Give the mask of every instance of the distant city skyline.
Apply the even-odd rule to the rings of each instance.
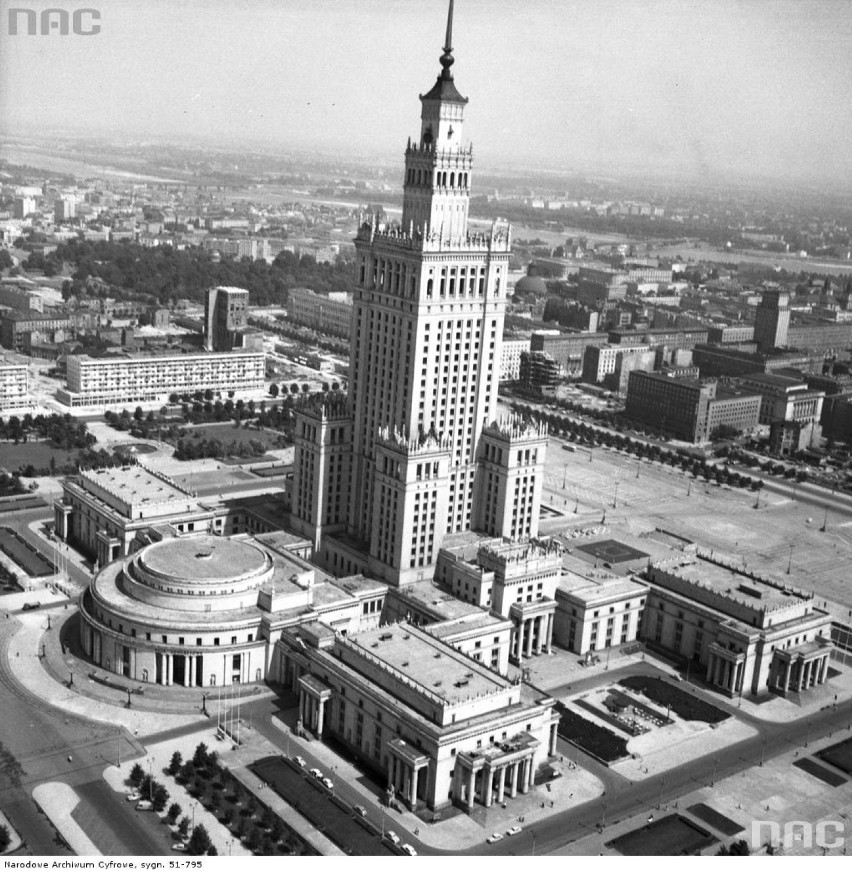
[[[488,164],[541,166],[571,172],[646,172],[708,181],[750,177],[848,187],[852,176],[852,118],[846,109],[850,84],[848,56],[852,38],[852,16],[848,3],[816,0],[809,2],[691,2],[606,0],[564,3],[553,0],[457,0],[454,27],[455,80],[460,92],[471,99],[464,134]],[[2,0],[0,30],[0,134],[13,137],[42,128],[96,136],[206,141],[212,146],[265,143],[280,150],[315,148],[344,157],[373,153],[398,156],[417,131],[420,107],[415,95],[428,91],[438,73],[447,1],[287,0],[199,0],[126,2],[100,0],[101,32],[94,37],[9,35],[8,0]],[[32,0],[27,9],[57,8],[55,2]]]

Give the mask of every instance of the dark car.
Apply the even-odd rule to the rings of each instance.
[[[24,611],[35,610],[40,608],[41,604],[39,601],[34,601],[32,602],[28,602],[23,604],[22,609]]]

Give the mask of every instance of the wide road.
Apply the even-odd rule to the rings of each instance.
[[[661,803],[670,802],[713,782],[758,766],[774,757],[814,741],[833,732],[839,740],[852,736],[852,701],[838,705],[837,710],[826,709],[800,721],[776,723],[760,720],[690,685],[677,685],[722,709],[757,730],[757,734],[721,750],[673,768],[661,776],[632,782],[560,739],[558,750],[601,779],[605,792],[602,797],[553,815],[544,821],[524,829],[520,834],[494,845],[485,844],[485,831],[482,843],[460,851],[442,851],[426,845],[403,827],[394,812],[385,812],[385,827],[394,829],[403,840],[412,844],[420,854],[459,854],[492,855],[550,853],[597,830],[601,823],[608,826],[638,813],[651,812]],[[254,727],[285,753],[300,753],[306,760],[308,768],[325,766],[310,754],[310,743],[300,741],[298,746],[289,747],[287,736],[271,723],[282,702],[288,704],[286,695],[283,700],[265,699],[244,707],[244,719],[251,709]],[[363,797],[342,780],[335,783],[335,793],[352,805],[364,802]],[[372,806],[368,806],[369,817],[375,822],[380,812]]]
[[[68,715],[46,703],[19,685],[8,657],[8,643],[17,626],[17,621],[9,619],[0,622],[0,743],[0,804],[25,842],[22,852],[47,856],[71,853],[32,800],[31,791],[39,783],[61,781],[79,790],[86,799],[79,812],[100,820],[111,835],[106,847],[115,854],[164,854],[170,851],[166,828],[156,825],[152,815],[132,814],[121,796],[116,795],[101,778],[104,767],[115,762],[119,752],[125,760],[138,752],[129,738],[115,727]]]

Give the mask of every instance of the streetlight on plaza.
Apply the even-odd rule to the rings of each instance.
[[[719,761],[719,757],[714,757],[713,762],[713,769],[711,781],[710,786],[713,787],[715,782],[716,777],[717,765]]]
[[[794,547],[795,546],[791,543],[789,547],[789,555],[787,568],[786,570],[786,574],[790,574],[791,570],[792,558]]]
[[[765,736],[762,740],[762,744],[760,764],[758,764],[762,767],[764,766],[766,746],[767,744],[767,739]]]
[[[660,791],[659,796],[658,809],[662,809],[663,793],[665,782],[665,778],[660,778]]]
[[[806,739],[803,747],[808,747],[809,743],[811,726],[811,720],[809,717],[807,720],[807,726]]]
[[[127,698],[126,705],[127,709],[132,707],[131,698],[131,692],[130,687],[126,688]]]
[[[69,684],[69,688],[73,687],[74,683],[73,678],[73,670],[69,670],[70,675]]]

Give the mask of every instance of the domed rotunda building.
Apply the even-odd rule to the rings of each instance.
[[[284,549],[275,533],[258,538],[205,535],[165,538],[108,565],[98,573],[80,600],[81,640],[85,653],[94,663],[111,672],[136,681],[191,687],[209,687],[266,680],[272,646],[283,628],[318,620],[344,634],[378,623],[386,586],[359,576],[333,580],[306,561]]]

